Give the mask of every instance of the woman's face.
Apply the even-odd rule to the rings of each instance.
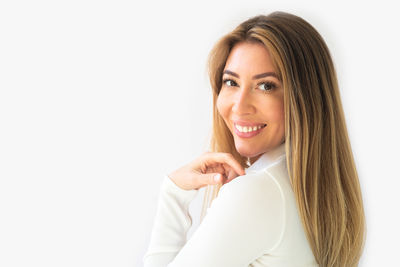
[[[283,143],[285,139],[284,120],[284,93],[281,82],[278,78],[277,73],[272,62],[271,56],[263,44],[256,43],[242,42],[235,45],[232,49],[229,55],[222,75],[223,83],[217,99],[217,109],[232,133],[237,151],[242,155],[250,158],[251,163],[258,159],[261,154],[270,150]]]

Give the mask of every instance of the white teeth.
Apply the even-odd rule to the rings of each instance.
[[[243,132],[245,133],[254,131],[258,130],[264,126],[262,125],[256,126],[250,127],[252,126],[243,126],[243,127],[239,125],[236,124],[235,126],[236,128],[239,132]]]

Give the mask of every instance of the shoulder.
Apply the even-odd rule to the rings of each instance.
[[[247,174],[236,178],[229,183],[223,186],[220,191],[220,197],[231,198],[236,202],[242,201],[245,203],[247,203],[255,201],[259,201],[263,202],[267,200],[277,202],[281,201],[282,196],[280,186],[275,177],[268,172],[264,171],[259,171],[261,172]]]
[[[268,172],[261,171],[256,173],[250,173],[236,178],[229,183],[222,186],[218,195],[211,204],[206,215],[199,226],[177,256],[176,260],[179,266],[187,266],[195,264],[197,266],[248,266],[258,258],[278,247],[282,242],[285,229],[285,218],[284,199],[281,192],[279,181]]]
[[[232,221],[235,221],[235,225],[238,227],[237,231],[243,231],[244,228],[248,236],[252,242],[265,242],[264,248],[272,249],[281,240],[285,226],[285,218],[286,214],[284,193],[278,177],[273,176],[269,171],[261,171],[256,173],[250,173],[236,178],[222,187],[218,196],[213,202],[209,210],[211,217],[216,216],[217,213],[224,217],[233,228]]]
[[[228,195],[234,198],[238,201],[259,201],[260,196],[263,201],[273,201],[277,205],[284,202],[287,186],[289,181],[286,166],[286,160],[282,158],[282,159],[271,165],[262,171],[246,173],[248,174],[236,178],[222,187],[220,191],[221,196],[224,195]]]

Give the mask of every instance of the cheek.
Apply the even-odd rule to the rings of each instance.
[[[283,100],[277,105],[276,112],[276,121],[278,125],[279,123],[279,128],[282,135],[286,134],[285,133],[285,122],[284,105]]]
[[[270,133],[275,136],[274,138],[280,142],[282,142],[285,138],[285,123],[284,106],[283,101],[277,100],[275,101],[271,101],[268,106],[269,108],[265,110],[265,114],[267,117],[267,123],[269,122],[270,124],[270,128],[271,132]]]
[[[272,122],[279,124],[284,124],[284,107],[283,100],[275,100],[273,101],[269,101],[269,103],[265,103],[265,106],[268,107],[265,111],[265,113],[271,123]]]
[[[216,103],[217,109],[220,115],[225,119],[227,118],[229,112],[228,111],[228,105],[226,99],[222,93],[220,93],[217,99]]]
[[[285,119],[284,110],[284,106],[283,101],[282,101],[279,106],[278,110],[277,114],[278,113],[279,120],[280,120],[283,124]]]

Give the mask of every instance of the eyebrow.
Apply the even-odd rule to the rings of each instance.
[[[277,74],[274,72],[267,72],[259,74],[253,76],[252,78],[253,80],[262,78],[270,76],[272,76],[278,79],[279,79]],[[236,73],[229,70],[225,70],[224,69],[223,74],[228,74],[236,77],[239,78],[239,75]]]

